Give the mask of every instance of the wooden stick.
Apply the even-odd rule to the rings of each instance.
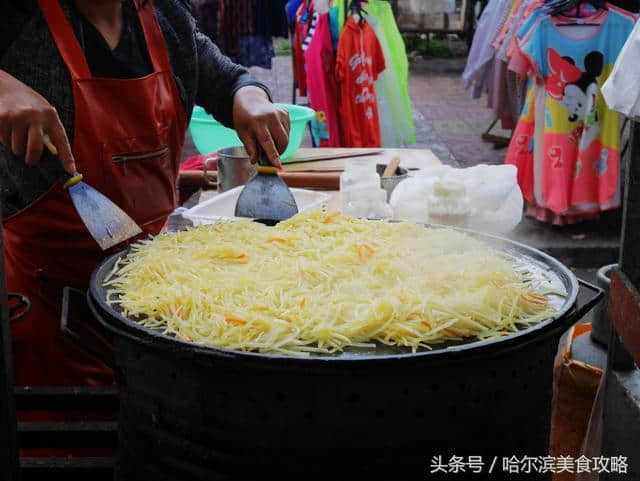
[[[298,173],[286,172],[280,174],[281,177],[289,187],[323,190],[339,190],[340,182],[340,173],[310,173],[302,172]]]
[[[382,176],[383,177],[390,177],[395,175],[399,166],[400,162],[400,158],[396,155],[390,162],[387,166]]]
[[[52,155],[57,156],[58,154],[57,148],[55,146],[52,142],[48,134],[43,134],[43,142],[46,147]]]
[[[326,148],[318,149],[302,148],[291,158],[287,161],[285,165],[293,164],[297,164],[309,162],[316,162],[326,160],[346,159],[349,158],[367,156],[376,156],[384,153],[384,151],[380,149],[360,149],[338,148]]]

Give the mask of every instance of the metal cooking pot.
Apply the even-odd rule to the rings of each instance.
[[[221,193],[246,184],[249,179],[256,173],[256,169],[255,165],[251,163],[248,155],[244,147],[232,147],[219,150],[217,164],[218,192]]]
[[[609,294],[611,282],[611,274],[618,268],[618,264],[610,264],[599,269],[597,273],[597,286],[604,290],[605,296],[604,301],[598,305],[593,317],[591,334],[591,338],[598,343],[608,349],[609,340],[611,331],[611,324],[608,318],[608,310]]]
[[[103,281],[126,251],[108,258],[94,271],[87,297],[97,321],[114,334],[121,409],[117,480],[147,479],[182,480],[326,479],[327,475],[337,479],[449,479],[451,475],[427,475],[432,456],[483,456],[488,466],[496,456],[501,467],[501,457],[548,454],[553,362],[561,334],[594,306],[602,296],[602,290],[578,280],[564,265],[542,252],[508,240],[472,232],[475,237],[489,241],[536,272],[544,271],[568,295],[557,299],[557,316],[501,339],[451,345],[415,352],[382,346],[366,349],[350,349],[338,355],[312,355],[306,358],[222,350],[187,343],[141,325],[123,315],[118,306],[107,304]],[[597,293],[585,305],[575,306],[580,285]],[[490,479],[510,479],[507,474],[493,474]],[[549,479],[538,472],[534,479]]]
[[[376,167],[377,172],[381,177],[381,186],[387,193],[387,201],[390,201],[393,192],[398,184],[409,177],[409,172],[406,168],[398,167],[394,175],[387,177],[382,177],[383,174],[387,166],[386,164],[377,164]]]

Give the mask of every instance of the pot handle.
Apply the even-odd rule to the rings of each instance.
[[[60,327],[62,334],[70,339],[87,353],[101,362],[114,371],[115,367],[113,344],[105,332],[96,325],[93,321],[94,318],[88,305],[85,295],[81,290],[66,286],[63,290],[61,321]]]
[[[203,161],[203,167],[204,185],[208,187],[216,189],[218,187],[218,183],[216,182],[212,182],[209,178],[207,167],[208,163],[213,160],[217,160],[217,157],[212,156],[210,157],[206,157]]]
[[[577,306],[574,311],[568,314],[565,319],[564,324],[568,327],[574,324],[580,320],[600,302],[604,296],[604,290],[590,283],[578,278],[578,282],[580,286],[594,292],[593,296],[581,306]]]
[[[8,304],[9,322],[13,323],[21,319],[28,314],[31,310],[31,303],[30,299],[26,296],[22,294],[14,293],[8,293],[7,296],[8,300]]]

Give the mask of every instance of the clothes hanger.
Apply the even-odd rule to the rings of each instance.
[[[590,4],[595,8],[601,10],[608,10],[604,0],[553,0],[546,3],[550,10],[549,14],[553,16],[566,13],[567,11],[575,8],[576,12],[575,18],[580,19],[581,6],[584,4]],[[558,26],[601,26],[597,23],[586,23],[578,21],[575,22],[558,24]]]
[[[345,14],[348,19],[348,15],[356,15],[359,20],[360,25],[366,21],[365,15],[368,13],[363,9],[361,0],[351,0],[349,8],[345,10]],[[346,22],[346,17],[345,20]]]
[[[304,24],[310,22],[311,19],[310,10],[313,5],[313,1],[311,0],[303,0],[304,7],[302,13],[300,20],[300,23]]]
[[[580,17],[580,6],[584,4],[591,4],[594,8],[606,10],[607,8],[606,4],[604,0],[550,0],[545,2],[546,6],[550,9],[550,15],[554,16],[572,9],[576,8],[577,17]]]

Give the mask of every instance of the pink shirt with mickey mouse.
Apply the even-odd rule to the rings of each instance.
[[[594,27],[569,27],[557,25],[567,20],[543,15],[531,26],[531,30],[521,37],[516,64],[520,71],[525,64],[535,82],[531,84],[525,108],[513,136],[506,161],[518,167],[520,184],[528,203],[547,209],[558,215],[572,216],[596,213],[619,206],[620,123],[618,115],[607,107],[599,90],[608,77],[619,53],[633,27],[633,17],[614,7],[600,11],[585,22],[599,24]]]

